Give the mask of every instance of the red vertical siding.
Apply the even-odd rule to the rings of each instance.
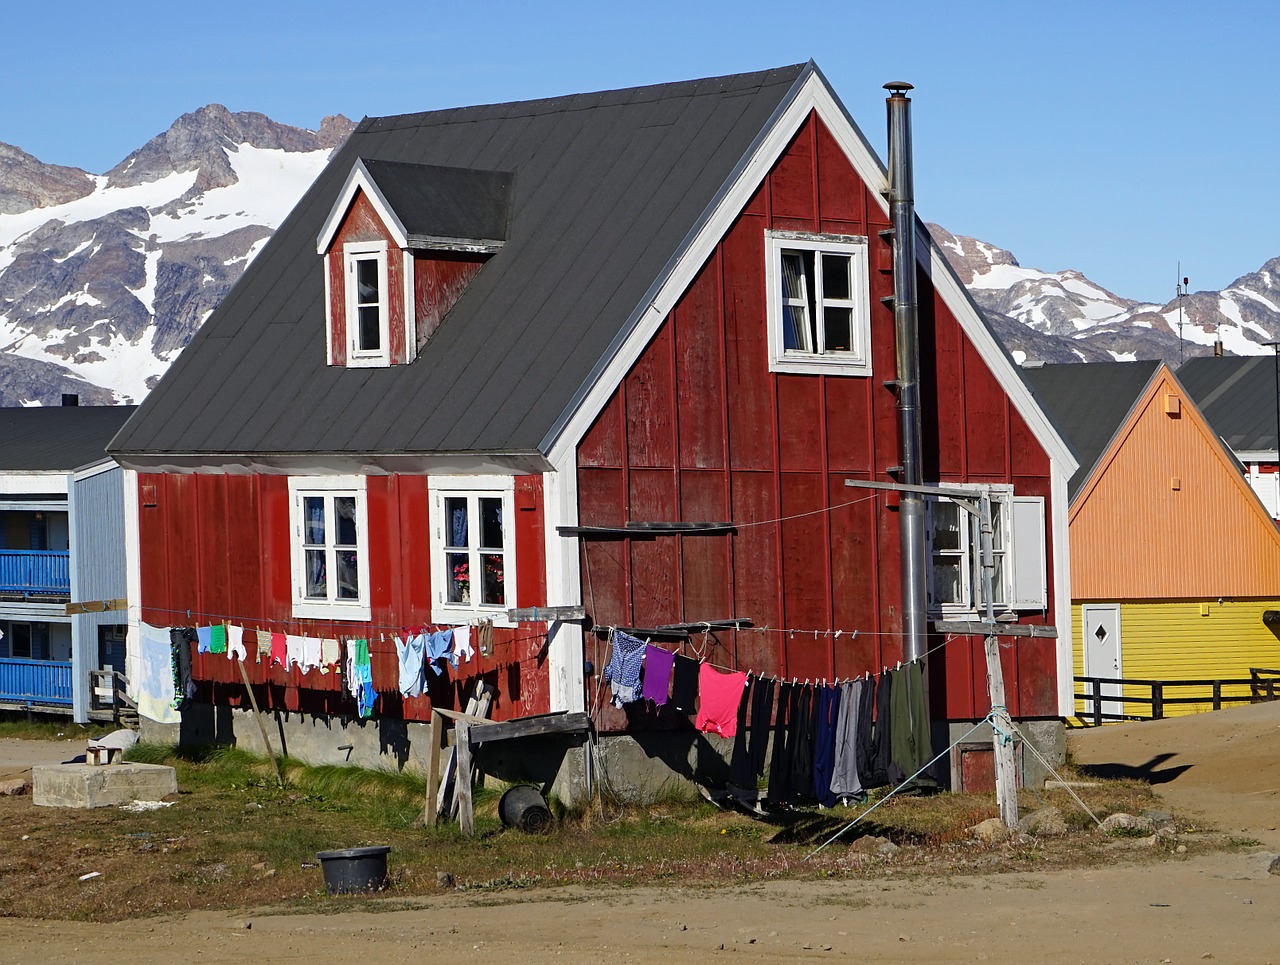
[[[895,394],[884,384],[896,371],[892,309],[880,300],[893,292],[886,217],[821,123],[811,118],[730,228],[578,447],[580,523],[616,526],[628,521],[727,520],[737,525],[735,534],[584,541],[583,593],[597,624],[641,626],[741,617],[755,627],[689,644],[714,662],[802,679],[853,675],[893,665],[902,658],[899,526],[895,497],[844,487],[845,477],[893,480],[887,470],[900,462]],[[870,250],[872,378],[773,374],[768,371],[764,268],[765,229],[817,230],[867,236]],[[1049,460],[924,274],[920,273],[925,465],[931,478],[1015,483],[1019,492],[1049,496]],[[985,672],[981,640],[958,639],[933,661],[935,713],[957,720],[985,713]],[[1054,646],[1039,640],[1006,652],[1010,708],[1022,715],[1056,714]],[[613,716],[604,727],[623,726]]]

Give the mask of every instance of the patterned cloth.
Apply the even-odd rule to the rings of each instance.
[[[261,662],[263,657],[270,657],[272,650],[273,635],[270,631],[256,630],[257,650],[257,662]]]
[[[611,659],[605,670],[605,678],[610,680],[612,693],[611,702],[615,707],[621,707],[625,704],[639,699],[640,674],[643,663],[646,643],[620,630],[615,630],[613,634]]]
[[[209,652],[212,654],[224,654],[227,650],[227,637],[225,625],[215,625],[209,628],[210,632]]]

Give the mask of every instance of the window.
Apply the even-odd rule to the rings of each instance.
[[[367,516],[363,477],[339,477],[293,478],[289,480],[292,531],[291,548],[295,617],[360,620],[370,620],[369,594]]]
[[[344,246],[346,288],[346,318],[348,365],[354,367],[390,365],[387,250],[386,242],[369,243],[349,243]]]
[[[515,564],[513,522],[513,479],[509,477],[432,477],[428,482],[434,493],[431,548],[436,620],[442,622],[479,616],[491,616],[504,623],[506,609],[515,606]]]
[[[993,605],[997,611],[1020,610],[1042,610],[1048,605],[1045,558],[1044,500],[1040,497],[1015,496],[1007,489],[992,494]],[[979,520],[958,504],[942,496],[929,499],[930,609],[945,613],[975,613],[985,609]]]
[[[766,232],[766,241],[770,366],[772,371],[871,375],[866,239],[860,237],[779,232]]]

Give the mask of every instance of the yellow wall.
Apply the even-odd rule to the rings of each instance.
[[[1121,602],[1121,676],[1126,679],[1175,680],[1248,678],[1250,666],[1280,670],[1280,638],[1262,623],[1263,610],[1280,610],[1280,599],[1260,600],[1226,600],[1221,604],[1215,599],[1200,601]],[[1072,607],[1074,675],[1083,676],[1082,619],[1080,602]],[[1165,706],[1165,716],[1179,716],[1213,709],[1211,703]],[[1165,688],[1165,697],[1208,694],[1208,689]],[[1146,704],[1127,704],[1125,712],[1146,717],[1151,710]],[[1150,687],[1125,687],[1125,696],[1150,697]],[[1248,686],[1223,687],[1223,695],[1248,695]],[[1076,714],[1086,713],[1084,701],[1076,700]],[[1207,615],[1201,616],[1201,606],[1207,606]],[[1076,692],[1083,692],[1083,685],[1075,684]]]

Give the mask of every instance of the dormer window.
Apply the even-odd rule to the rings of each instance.
[[[352,367],[385,366],[390,364],[387,244],[383,242],[349,243],[344,245],[346,288],[346,329],[348,340],[348,365]]]

